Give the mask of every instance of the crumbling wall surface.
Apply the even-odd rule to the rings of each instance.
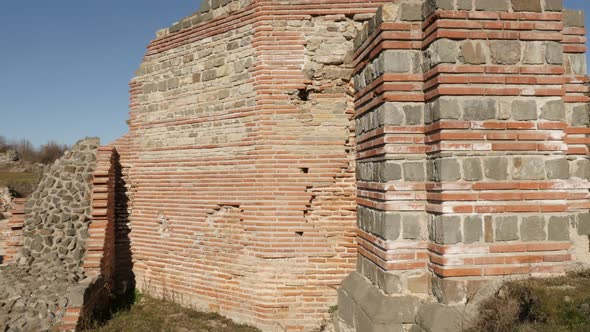
[[[92,191],[96,165],[98,139],[86,139],[79,142],[61,158],[53,164],[45,174],[39,186],[26,203],[22,247],[15,257],[13,264],[0,268],[0,330],[48,330],[62,321],[68,308],[84,300],[86,290],[93,280],[87,273],[84,257],[87,253],[87,247],[97,244],[88,242],[90,227],[105,227],[91,222],[99,211],[93,208]]]
[[[13,206],[13,198],[8,188],[6,187],[0,187],[0,264],[3,264],[6,255],[7,243],[9,239],[9,227],[8,222],[10,218],[11,214],[11,210]]]
[[[478,301],[491,293],[501,280],[561,273],[577,265],[588,267],[589,202],[588,117],[589,111],[582,12],[563,10],[561,1],[522,0],[476,1],[404,1],[384,5],[356,37],[355,68],[355,116],[357,127],[358,240],[360,257],[357,270],[344,281],[339,298],[339,323],[342,329],[402,331],[458,331],[469,325],[469,314],[477,311]]]
[[[310,330],[317,327],[335,301],[337,286],[354,267],[356,256],[354,224],[355,217],[354,162],[352,155],[354,147],[353,102],[351,84],[353,35],[380,4],[378,0],[361,4],[334,0],[313,4],[303,1],[263,1],[219,3],[206,1],[202,11],[161,32],[148,48],[148,52],[131,86],[132,100],[130,118],[129,156],[123,156],[129,168],[131,238],[134,270],[138,286],[141,290],[205,310],[215,311],[242,322],[254,324],[266,330]]]

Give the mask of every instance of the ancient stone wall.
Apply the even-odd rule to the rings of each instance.
[[[6,255],[7,243],[9,239],[9,229],[8,222],[10,218],[13,205],[13,198],[8,188],[6,187],[0,187],[0,264],[3,264]]]
[[[75,330],[80,315],[93,310],[98,298],[105,298],[113,283],[115,246],[114,221],[114,205],[117,157],[112,148],[98,148],[98,139],[87,139],[79,142],[60,159],[53,164],[44,175],[38,188],[27,201],[23,212],[18,211],[18,200],[9,224],[14,236],[19,231],[23,237],[11,237],[9,244],[12,253],[7,266],[0,268],[0,330],[16,330],[46,331],[58,326],[63,330]]]
[[[133,256],[133,269],[139,289],[154,295],[172,298],[186,305],[223,314],[239,321],[254,324],[266,330],[309,330],[318,326],[336,300],[336,290],[345,276],[354,269],[356,258],[355,236],[354,127],[350,120],[354,108],[351,88],[353,37],[363,21],[373,14],[382,1],[355,2],[332,0],[313,3],[305,1],[260,1],[206,2],[200,12],[161,32],[149,46],[145,59],[131,85],[132,96],[128,155],[123,154],[123,162],[129,166],[131,240]]]
[[[357,143],[358,232],[359,254],[357,270],[345,280],[339,298],[339,325],[342,330],[371,331],[458,331],[469,323],[463,313],[477,309],[477,299],[503,278],[532,276],[560,273],[577,265],[588,266],[588,165],[588,92],[585,59],[583,16],[579,11],[562,11],[562,2],[550,0],[474,1],[417,1],[407,0],[384,5],[355,38],[354,70]]]

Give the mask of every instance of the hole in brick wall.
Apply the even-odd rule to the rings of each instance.
[[[305,168],[307,167],[303,168],[300,168],[301,173],[306,174],[310,173],[309,172],[309,168]]]
[[[298,98],[303,101],[308,101],[309,97],[309,91],[306,89],[298,89]]]
[[[299,232],[295,232],[297,235],[302,236],[304,235],[304,232],[300,231]]]

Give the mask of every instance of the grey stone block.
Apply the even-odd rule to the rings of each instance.
[[[590,161],[586,159],[581,159],[583,160],[577,160],[572,163],[572,171],[571,173],[573,177],[575,177],[583,179],[590,179]]]
[[[519,180],[541,180],[545,179],[545,167],[543,159],[535,157],[515,157],[513,160],[513,171],[512,175],[514,179]]]
[[[382,163],[382,181],[385,182],[389,181],[400,180],[402,177],[402,169],[400,165],[399,164],[389,163]]]
[[[548,42],[546,46],[546,54],[545,58],[547,63],[549,64],[558,65],[562,65],[564,60],[564,56],[563,49],[561,43],[555,42]]]
[[[385,103],[378,108],[378,111],[381,115],[382,122],[381,120],[382,125],[402,125],[404,118],[404,114],[401,109],[392,103]]]
[[[401,291],[402,293],[403,285],[399,275],[386,271],[380,270],[378,277],[378,284],[381,289],[387,294],[399,294]]]
[[[465,283],[461,280],[456,280],[444,279],[436,277],[432,277],[432,291],[433,295],[437,298],[440,303],[445,304],[458,303],[463,302],[466,296]]]
[[[569,10],[567,9],[563,11],[563,22],[565,27],[584,27],[584,12],[581,10]]]
[[[459,55],[459,60],[463,63],[468,64],[479,65],[484,64],[488,61],[486,59],[485,48],[481,42],[473,41],[467,41],[462,44]]]
[[[584,105],[580,105],[576,106],[573,107],[571,112],[570,123],[571,126],[588,126],[589,123],[590,125],[589,112],[589,106],[585,104]]]
[[[480,121],[494,119],[496,118],[497,108],[498,108],[496,100],[489,98],[487,99],[481,99],[467,100],[462,102],[463,108],[463,119],[469,121]]]
[[[209,11],[211,6],[210,5],[210,0],[202,0],[201,3],[199,11],[203,13]]]
[[[454,1],[452,0],[437,0],[436,3],[437,8],[448,10],[453,10],[454,8]]]
[[[521,100],[517,100],[512,102],[512,118],[517,121],[537,120],[537,109],[536,102],[532,100],[525,101]]]
[[[536,41],[531,42],[526,42],[526,43],[523,61],[524,64],[533,64],[535,65],[544,64],[547,56],[546,48],[545,43]]]
[[[416,215],[404,215],[402,218],[402,226],[403,231],[402,236],[405,239],[419,239],[421,235],[421,218]]]
[[[586,58],[585,54],[568,54],[567,57],[569,65],[569,73],[576,75],[586,75]]]
[[[378,332],[404,332],[403,325],[398,323],[376,323],[372,321],[366,313],[361,310],[357,310],[354,317],[355,323],[355,331]]]
[[[558,159],[550,160],[545,162],[545,166],[547,174],[547,179],[569,179],[570,175],[569,174],[569,163],[567,159],[562,158]]]
[[[453,307],[438,303],[427,303],[422,305],[416,319],[417,323],[427,331],[432,332],[442,332],[461,331],[463,324],[463,315],[464,309]]]
[[[439,98],[432,104],[432,108],[433,120],[446,119],[459,119],[461,112],[458,101],[456,100],[451,100],[443,98]]]
[[[545,0],[545,11],[562,11],[563,9],[563,0]]]
[[[521,45],[519,41],[512,41],[502,40],[500,41],[494,41],[490,42],[490,53],[491,59],[494,64],[507,65],[514,65],[518,63],[521,59]]]
[[[479,181],[483,179],[483,173],[480,158],[468,158],[463,161],[463,176],[464,180],[469,181]]]
[[[403,170],[404,180],[409,181],[416,182],[420,182],[425,180],[425,169],[424,162],[405,162],[403,165]]]
[[[495,217],[495,237],[496,241],[511,241],[519,239],[518,234],[518,218],[515,216],[508,217]]]
[[[420,124],[422,123],[423,113],[423,106],[419,105],[407,105],[403,107],[404,113],[405,113],[406,125],[415,125]]]
[[[420,21],[423,19],[422,10],[422,4],[402,3],[401,6],[401,20],[404,21]]]
[[[578,234],[581,235],[590,235],[590,213],[582,213],[577,216],[577,224]]]
[[[349,297],[345,291],[339,288],[338,293],[338,317],[344,321],[348,326],[354,326],[354,320],[356,309],[356,305],[353,300]]]
[[[470,244],[468,243],[473,243],[480,242],[483,237],[483,220],[481,216],[468,216],[464,218],[463,226],[464,242]]]
[[[523,217],[520,228],[521,236],[522,241],[543,241],[546,239],[547,235],[545,231],[545,219],[541,216],[533,216],[529,217]]]
[[[439,159],[435,161],[436,173],[438,175],[437,179],[440,181],[456,181],[461,179],[461,175],[460,170],[461,168],[459,162],[455,159],[451,159],[445,158],[443,159]]]
[[[508,159],[505,157],[493,157],[484,159],[484,172],[486,177],[491,179],[498,180],[504,180],[508,178]]]
[[[382,60],[381,67],[385,73],[407,73],[411,71],[411,61],[408,55],[408,52],[404,51],[387,50],[382,53]]]
[[[434,219],[435,239],[436,243],[441,244],[456,244],[462,241],[461,222],[461,218],[458,216],[439,216]]]
[[[471,0],[457,0],[457,9],[460,10],[472,10],[473,8],[473,1]]]
[[[400,214],[396,213],[388,212],[382,212],[384,217],[383,228],[383,237],[384,239],[393,241],[398,239],[400,235],[401,227],[401,218]]]
[[[514,12],[540,12],[542,11],[541,2],[540,0],[512,0],[513,8]]]
[[[565,103],[561,100],[553,100],[555,101],[550,101],[545,104],[542,108],[542,112],[541,117],[546,120],[557,121],[565,121]]]
[[[569,217],[565,216],[561,217],[557,216],[553,216],[549,218],[548,225],[548,241],[570,241],[570,222]]]

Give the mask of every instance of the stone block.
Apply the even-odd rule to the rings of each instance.
[[[392,103],[386,103],[378,108],[378,112],[379,112],[382,125],[402,125],[404,118],[404,114],[401,109]]]
[[[459,119],[461,112],[458,101],[453,99],[439,98],[432,104],[432,108],[433,120],[448,119]]]
[[[460,10],[467,10],[469,11],[473,9],[473,1],[471,0],[457,0],[457,9]]]
[[[515,216],[508,217],[495,217],[495,241],[513,241],[519,239],[518,232],[518,218]]]
[[[423,19],[422,10],[422,5],[417,3],[402,3],[401,8],[401,20],[404,21],[420,21]]]
[[[505,157],[493,157],[489,158],[484,158],[484,172],[486,177],[490,179],[497,180],[504,180],[508,178],[508,159]]]
[[[430,276],[429,272],[417,275],[411,276],[407,278],[407,286],[409,291],[413,293],[421,294],[429,294],[431,287]]]
[[[483,174],[481,162],[480,158],[468,158],[463,161],[463,176],[464,180],[469,181],[479,181],[483,179]]]
[[[339,288],[338,293],[338,315],[346,324],[350,326],[354,326],[354,320],[356,309],[356,305],[353,300],[349,297],[345,291]]]
[[[584,27],[584,12],[581,10],[569,10],[567,9],[563,11],[563,22],[565,27]]]
[[[403,324],[397,323],[377,323],[372,321],[366,313],[361,310],[357,310],[354,317],[355,323],[355,331],[378,332],[404,332]]]
[[[563,0],[545,0],[545,11],[562,11],[563,9]]]
[[[520,229],[521,235],[521,239],[524,241],[542,241],[546,240],[547,235],[545,231],[545,219],[541,216],[531,216],[522,218]]]
[[[443,63],[455,63],[457,59],[457,44],[455,41],[447,39],[440,39],[431,44],[431,51],[430,55],[431,59],[431,66],[433,67],[438,64]]]
[[[518,180],[541,180],[545,179],[545,167],[543,159],[535,157],[515,157],[512,162],[513,166],[513,170],[512,175],[513,179]]]
[[[546,48],[545,43],[537,41],[532,42],[527,42],[525,48],[524,54],[523,63],[526,64],[536,65],[545,64],[545,60],[549,52],[546,52]]]
[[[565,216],[553,216],[549,218],[547,229],[548,227],[548,241],[570,241],[570,221],[569,217]]]
[[[451,10],[455,9],[454,6],[454,1],[452,0],[436,0],[436,7],[442,9],[447,10]]]
[[[561,43],[555,42],[548,42],[546,46],[546,50],[545,59],[548,64],[557,65],[562,65],[564,61],[564,58],[563,47]]]
[[[459,303],[463,302],[466,296],[466,291],[464,281],[458,280],[447,279],[436,277],[432,277],[432,289],[433,295],[437,298],[440,303],[446,304]]]
[[[489,98],[487,99],[480,99],[466,100],[462,102],[463,110],[463,119],[467,121],[480,121],[494,119],[496,118],[497,108],[497,102],[493,99]]]
[[[463,232],[464,242],[470,244],[468,243],[472,243],[481,242],[483,235],[483,220],[481,216],[473,215],[475,216],[465,216],[463,224]]]
[[[401,231],[401,218],[400,214],[396,213],[388,212],[382,212],[384,217],[383,228],[383,237],[384,239],[393,241],[398,239],[400,235]]]
[[[404,113],[405,113],[406,125],[417,125],[422,123],[423,106],[419,105],[407,105],[403,107]]]
[[[517,121],[537,120],[537,106],[535,100],[526,100],[528,101],[521,100],[517,100],[512,102],[512,118]]]
[[[381,180],[384,182],[390,181],[399,180],[402,178],[402,169],[400,165],[399,164],[391,163],[382,163],[382,173]]]
[[[435,165],[437,177],[438,181],[443,181],[447,182],[454,181],[461,179],[461,174],[460,172],[461,168],[459,163],[456,159],[442,158],[444,159],[439,159],[435,161]]]
[[[385,73],[407,73],[411,71],[411,63],[409,55],[407,51],[386,50],[380,57],[380,65],[382,69]]]
[[[386,3],[381,6],[377,11],[375,15],[377,25],[383,22],[394,22],[399,16],[400,9],[398,4],[390,3]]]
[[[464,309],[453,307],[438,303],[427,303],[422,305],[417,315],[416,322],[426,330],[430,332],[442,332],[461,331],[463,324],[463,315]]]
[[[520,62],[521,58],[521,45],[519,41],[499,40],[501,41],[491,41],[489,45],[490,45],[490,51],[491,59],[494,64],[505,65],[514,65]],[[492,1],[489,3],[494,3],[497,1]]]
[[[488,61],[486,59],[485,48],[481,42],[473,41],[467,41],[462,44],[459,55],[459,59],[462,63],[466,64],[479,65],[484,64]]]
[[[403,231],[402,236],[405,239],[419,239],[421,236],[421,218],[417,215],[404,215],[402,218],[402,227]]]
[[[567,159],[562,158],[558,159],[550,160],[545,162],[545,166],[548,179],[569,179],[570,175],[569,174],[569,163]]]
[[[541,113],[541,117],[546,120],[557,121],[565,121],[565,103],[561,100],[553,100],[555,101],[550,101],[545,104],[542,108]]]
[[[454,244],[458,243],[462,241],[461,224],[461,218],[458,216],[439,216],[434,219],[434,240],[439,244]]]
[[[425,169],[424,162],[422,161],[420,162],[405,162],[403,165],[403,170],[404,180],[407,181],[417,182],[421,182],[425,180]]]
[[[568,63],[568,73],[570,73],[576,75],[586,75],[586,58],[585,54],[569,54],[567,55]]]
[[[583,179],[590,179],[590,161],[586,159],[580,159],[582,160],[577,160],[572,163],[572,169],[571,173],[573,177],[575,177]]]
[[[403,287],[402,282],[399,275],[395,274],[391,272],[380,270],[378,277],[378,284],[381,289],[387,294],[397,294],[402,292]]]
[[[581,235],[590,235],[590,213],[582,213],[577,216],[577,226],[578,234]]]
[[[589,113],[589,106],[586,104],[582,105],[578,105],[573,107],[571,111],[570,120],[570,122],[569,122],[571,126],[587,126],[590,124]]]
[[[512,0],[513,10],[516,12],[542,12],[541,1],[539,0]]]

